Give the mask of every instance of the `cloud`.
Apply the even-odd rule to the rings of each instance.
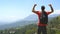
[[[54,10],[54,13],[52,14],[60,14],[60,10]]]
[[[28,16],[22,17],[24,16],[14,15],[7,15],[3,16],[5,15],[1,16],[0,14],[0,21],[4,22],[2,21],[7,22],[12,22],[23,19],[24,18]],[[54,12],[50,15],[55,14],[60,14],[60,10],[54,10]]]
[[[0,16],[0,22],[12,22],[16,21],[20,19],[20,16]]]
[[[50,15],[55,14],[60,14],[60,10],[54,10],[54,12]]]

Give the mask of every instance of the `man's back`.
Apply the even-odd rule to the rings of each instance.
[[[34,13],[38,15],[38,26],[46,26],[48,24],[44,24],[40,23],[40,19],[42,12],[40,11],[36,11],[38,12]],[[47,12],[46,11],[47,15],[51,14],[51,12]]]

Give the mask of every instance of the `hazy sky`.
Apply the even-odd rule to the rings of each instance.
[[[20,20],[28,16],[29,15],[34,14],[32,12],[32,8],[35,3],[37,4],[36,10],[40,10],[40,8],[43,4],[44,6],[45,4],[46,10],[50,10],[50,6],[49,8],[48,4],[52,4],[52,5],[54,9],[55,10],[59,11],[57,12],[58,14],[60,10],[60,6],[59,3],[60,5],[60,0],[0,0],[0,21],[3,22],[12,22],[18,20]],[[56,15],[56,12],[55,13]]]

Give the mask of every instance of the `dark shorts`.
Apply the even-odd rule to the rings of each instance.
[[[38,26],[38,30],[37,34],[42,34],[40,33],[44,34],[47,34],[47,31],[46,26]]]

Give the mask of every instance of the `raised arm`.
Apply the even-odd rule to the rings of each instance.
[[[49,4],[50,8],[51,8],[51,12],[54,12],[54,10],[51,4]]]
[[[37,13],[37,11],[35,11],[35,7],[38,5],[36,4],[35,3],[32,9],[32,12]]]

